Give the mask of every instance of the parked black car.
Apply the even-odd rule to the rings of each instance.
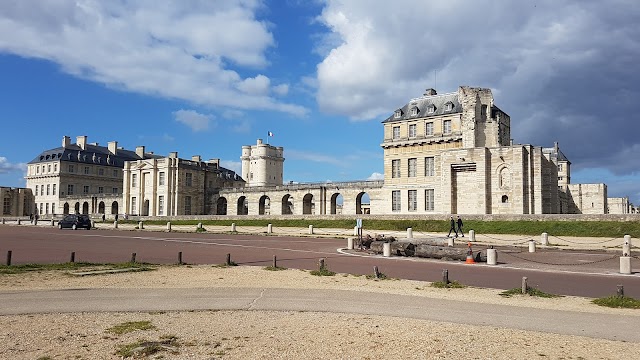
[[[76,214],[69,214],[71,215],[66,215],[63,219],[58,221],[58,225],[59,229],[68,228],[75,230],[79,228],[85,228],[90,231],[91,227],[91,222],[90,218],[86,215]]]

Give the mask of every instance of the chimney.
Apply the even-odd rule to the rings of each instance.
[[[430,96],[437,95],[437,94],[436,90],[432,88],[428,88],[428,90],[427,88],[424,94],[424,96]]]
[[[191,160],[195,162],[201,162],[201,156],[199,155],[194,155]]]
[[[257,139],[257,145],[262,145],[263,144],[263,140],[261,139]]]
[[[76,142],[79,147],[83,150],[87,149],[86,148],[87,140],[87,136],[77,136],[77,138]]]
[[[112,141],[108,143],[108,149],[111,154],[116,155],[117,155],[117,148],[118,150],[117,143],[118,145],[117,141]]]
[[[169,154],[169,158],[178,158],[178,152],[170,152]]]
[[[69,147],[71,143],[70,137],[68,136],[63,136],[62,143],[62,147],[65,148]]]
[[[144,158],[145,152],[145,146],[137,146],[135,151],[139,158]]]
[[[219,168],[220,159],[218,158],[214,159],[211,159],[207,161],[208,164],[214,166],[215,168]]]
[[[554,149],[557,154],[559,151],[559,144],[558,142],[554,142]]]

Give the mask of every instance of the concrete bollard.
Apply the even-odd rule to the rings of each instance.
[[[171,232],[172,228],[171,230],[171,222],[167,222],[166,227],[167,232]]]
[[[632,272],[631,261],[631,257],[629,256],[621,256],[620,259],[620,273],[623,274],[631,274]]]
[[[624,237],[624,241],[629,244],[631,244],[631,236],[629,235],[625,235]]]
[[[119,221],[115,220],[113,226],[116,230],[118,227],[118,222]]]
[[[534,253],[536,250],[536,244],[534,240],[530,240],[529,243],[529,251],[530,253]]]
[[[413,234],[412,229],[410,226],[408,229],[407,227],[407,239],[411,239],[413,238]]]
[[[308,234],[313,235],[313,225],[309,225],[309,227]]]
[[[448,238],[448,246],[450,247],[454,247],[454,238]]]
[[[202,229],[202,224],[200,221],[197,225],[197,229]]]
[[[21,219],[17,219],[17,225],[21,225]]]
[[[267,229],[267,234],[272,234],[272,224],[268,224]]]
[[[352,235],[357,236],[359,235],[359,231],[358,231],[359,229],[356,225],[354,228],[354,234]]]
[[[623,256],[630,256],[631,252],[631,239],[630,235],[626,235],[624,236],[623,249]]]
[[[5,218],[2,218],[2,223],[4,226],[5,222]]]
[[[488,250],[487,248],[487,265],[497,265],[497,250],[493,248],[489,248]]]
[[[95,220],[91,220],[91,228],[95,228],[96,227],[95,224]]]
[[[528,278],[526,277],[522,277],[521,292],[523,294],[527,294],[528,292],[528,286],[527,282]]]
[[[386,257],[390,257],[391,255],[391,244],[387,242],[386,241],[383,245],[383,256]]]
[[[541,245],[544,246],[548,246],[548,233],[545,232],[541,234]]]
[[[231,225],[231,232],[236,232],[236,225],[237,224],[233,223]]]
[[[354,248],[354,238],[349,237],[348,239],[347,237],[347,249],[349,250],[353,250]]]
[[[51,220],[51,226],[55,226],[55,222],[53,218]]]
[[[142,230],[143,229],[144,229],[143,221],[139,221],[138,229]]]
[[[470,230],[469,233],[469,240],[470,242],[474,242],[476,241],[475,236],[475,232],[474,230]]]

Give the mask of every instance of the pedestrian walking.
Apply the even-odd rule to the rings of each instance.
[[[457,217],[457,224],[458,230],[462,237],[464,237],[463,224],[463,222],[459,215]]]
[[[456,222],[453,217],[452,215],[450,218],[450,229],[448,234],[447,237],[450,237],[452,230],[455,234],[455,237],[458,237],[458,234],[456,228]]]

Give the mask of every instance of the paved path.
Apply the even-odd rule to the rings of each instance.
[[[290,289],[222,288],[200,288],[196,289],[77,289],[46,291],[22,291],[0,292],[0,315],[17,314],[90,312],[224,310],[317,311],[322,312],[378,315],[517,329],[634,342],[640,342],[640,334],[635,317],[540,309],[436,299],[423,297],[337,290]]]

